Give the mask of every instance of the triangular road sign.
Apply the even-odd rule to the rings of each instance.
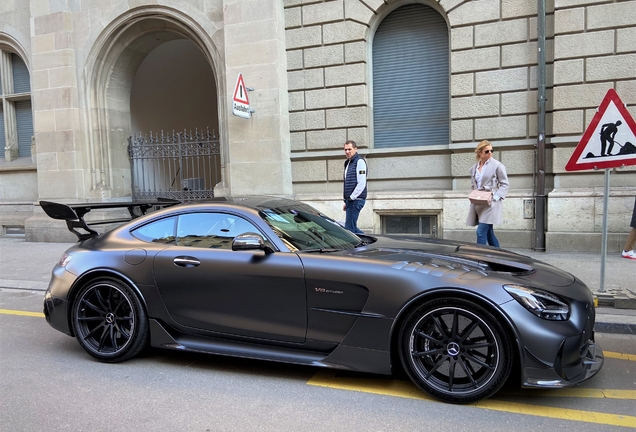
[[[249,101],[246,88],[243,79],[242,74],[239,74],[238,77],[234,92],[233,99],[234,102],[241,103],[249,106]]]
[[[565,171],[572,171],[592,169],[609,169],[623,166],[636,165],[636,123],[627,110],[614,89],[609,89],[592,120],[582,137],[565,167]]]

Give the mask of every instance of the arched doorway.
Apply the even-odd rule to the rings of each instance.
[[[167,11],[165,15],[152,14],[136,11],[134,16],[122,16],[103,31],[95,43],[86,68],[86,103],[88,107],[87,150],[91,171],[91,195],[97,198],[138,197],[132,187],[138,188],[140,181],[152,175],[158,178],[152,187],[165,192],[170,187],[176,190],[183,190],[183,179],[199,178],[199,185],[211,190],[222,181],[221,166],[220,132],[224,108],[219,103],[219,65],[223,63],[208,34],[201,29],[188,27],[175,11]],[[161,171],[154,162],[144,168],[135,168],[131,162],[130,144],[133,134],[150,139],[151,148],[156,149],[159,143],[188,142],[192,148],[200,148],[202,132],[207,136],[208,130],[214,143],[216,156],[211,163],[213,167],[198,173],[179,171],[178,180],[175,175],[176,169]],[[145,159],[159,156],[143,150]],[[143,170],[143,176],[134,181],[135,173]]]
[[[218,135],[218,114],[216,86],[212,69],[198,47],[189,39],[176,39],[164,43],[150,52],[139,65],[132,84],[130,102],[131,124],[133,133],[129,145],[129,155],[131,159],[132,199],[153,199],[159,197],[180,199],[184,201],[214,197],[213,187],[220,182],[220,149]]]

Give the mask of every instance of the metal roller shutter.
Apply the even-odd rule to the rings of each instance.
[[[449,37],[447,24],[440,14],[432,8],[419,4],[413,4],[398,8],[387,16],[379,26],[373,41],[373,99],[374,121],[374,148],[380,148],[449,144]]]
[[[15,103],[17,132],[18,140],[18,157],[27,157],[31,156],[31,139],[33,135],[33,126],[31,104],[31,100],[27,100],[23,101],[19,101]]]
[[[15,54],[11,54],[12,62],[13,77],[14,87],[14,93],[26,93],[30,92],[30,78],[27,66],[21,58]]]

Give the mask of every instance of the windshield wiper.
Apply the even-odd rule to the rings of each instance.
[[[311,249],[306,249],[300,250],[297,252],[302,253],[316,253],[314,252],[325,253],[338,252],[342,251],[342,249],[328,248],[315,248]]]

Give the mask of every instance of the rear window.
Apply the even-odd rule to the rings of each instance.
[[[142,241],[154,243],[164,243],[162,244],[174,243],[175,237],[175,229],[176,217],[171,217],[152,222],[134,230],[131,233],[134,237]]]

